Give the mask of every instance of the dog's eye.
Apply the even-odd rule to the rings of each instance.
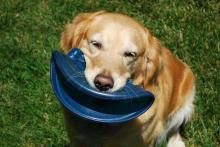
[[[125,52],[124,55],[126,57],[132,57],[133,58],[137,56],[137,53],[135,52]]]
[[[95,47],[99,49],[103,48],[102,47],[102,44],[100,42],[94,41],[89,42]]]

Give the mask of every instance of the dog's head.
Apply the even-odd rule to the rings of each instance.
[[[152,37],[148,30],[140,24],[131,18],[125,15],[114,13],[109,13],[104,11],[100,11],[95,13],[84,13],[79,15],[74,19],[72,23],[68,24],[65,28],[61,40],[61,46],[66,53],[72,48],[76,47],[81,49],[85,53],[86,66],[85,75],[88,82],[92,87],[96,88],[101,91],[115,91],[121,88],[125,85],[128,78],[133,78],[135,83],[143,86],[147,82],[153,77],[159,63],[159,44],[154,37]]]

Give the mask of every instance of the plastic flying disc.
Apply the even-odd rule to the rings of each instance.
[[[139,116],[148,110],[151,106],[153,104],[154,98],[153,94],[137,86],[132,84],[132,82],[128,80],[126,84],[123,89],[111,93],[109,92],[101,92],[91,87],[86,81],[84,72],[86,65],[83,54],[80,49],[74,48],[66,55],[63,54],[57,51],[52,52],[51,65],[51,71],[50,75],[52,87],[57,98],[62,105],[73,114],[79,117],[90,121],[104,123],[119,123],[128,121],[133,119]]]

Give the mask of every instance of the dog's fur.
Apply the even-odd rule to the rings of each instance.
[[[90,85],[96,87],[93,83],[95,77],[101,73],[112,77],[114,84],[113,88],[108,91],[112,92],[123,87],[127,79],[131,78],[135,84],[140,86],[147,90],[152,92],[155,96],[155,101],[150,109],[141,116],[130,122],[112,126],[88,122],[72,116],[67,110],[64,110],[67,128],[72,146],[82,146],[121,147],[132,147],[153,146],[159,143],[164,139],[168,139],[168,147],[181,147],[185,146],[183,141],[179,133],[180,127],[190,120],[194,107],[193,103],[195,90],[194,75],[188,66],[173,56],[170,51],[161,45],[160,43],[145,27],[126,15],[101,11],[93,13],[82,13],[75,18],[72,23],[66,25],[61,38],[61,46],[66,53],[72,48],[76,47],[81,49],[84,52],[87,66],[85,72],[86,77]]]

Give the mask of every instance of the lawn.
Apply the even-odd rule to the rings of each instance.
[[[59,44],[60,35],[65,24],[71,21],[73,17],[82,12],[96,11],[101,9],[128,14],[141,22],[150,29],[152,33],[162,41],[174,54],[185,62],[191,67],[197,78],[196,84],[197,89],[196,98],[196,110],[192,121],[186,128],[184,132],[185,139],[187,146],[192,146],[213,147],[220,146],[220,50],[220,2],[217,0],[197,0],[193,1],[169,0],[146,1],[138,0],[90,0],[86,1],[78,0],[61,0],[57,1],[49,0],[0,0],[0,147],[28,146],[62,146],[68,142],[60,106],[57,101],[51,88],[49,78],[50,61],[51,51],[60,49]]]

